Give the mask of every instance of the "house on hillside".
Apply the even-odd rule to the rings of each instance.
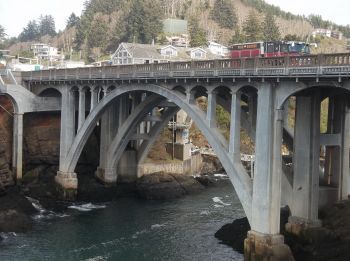
[[[200,47],[197,47],[190,49],[189,54],[191,59],[206,59],[207,57],[207,51]]]
[[[318,35],[330,38],[336,38],[334,39],[342,40],[343,38],[343,34],[341,32],[332,30],[330,29],[321,28],[317,28],[312,32],[312,36],[314,37]]]
[[[33,51],[34,57],[36,57],[40,60],[44,60],[55,61],[59,60],[63,58],[61,54],[59,52],[57,48],[50,46],[46,44],[40,43],[36,43],[31,45],[31,50]]]
[[[224,56],[220,55],[216,55],[210,52],[208,48],[196,47],[195,48],[177,47],[170,45],[163,46],[157,45],[144,44],[130,43],[121,43],[111,57],[112,65],[142,64],[159,63],[174,61],[202,60],[205,59],[220,59]]]
[[[178,56],[178,52],[177,48],[171,45],[166,45],[168,46],[161,47],[158,49],[161,55],[165,58],[169,58],[176,57]]]
[[[222,56],[226,56],[229,52],[229,48],[223,45],[212,41],[209,41],[208,44],[208,48],[209,50],[212,54]]]
[[[159,46],[149,44],[127,43],[121,43],[117,49],[111,57],[112,63],[114,65],[138,64],[144,64],[155,63],[168,62],[169,59],[167,59],[157,50],[161,47]],[[167,51],[171,52],[169,48],[162,51],[165,52]]]

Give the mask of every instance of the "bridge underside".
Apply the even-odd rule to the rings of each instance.
[[[120,181],[134,181],[138,176],[137,166],[142,163],[160,132],[175,113],[180,109],[184,110],[192,119],[211,145],[227,172],[245,211],[251,226],[251,230],[245,243],[247,260],[270,251],[268,255],[273,256],[272,250],[276,246],[283,248],[287,257],[290,253],[283,243],[283,238],[280,234],[280,205],[288,205],[292,214],[286,228],[292,233],[298,234],[302,230],[321,226],[318,216],[319,206],[324,206],[337,200],[348,199],[350,183],[349,174],[349,141],[350,127],[349,98],[350,82],[335,83],[331,81],[327,82],[292,80],[251,81],[247,79],[234,82],[228,80],[222,81],[198,80],[196,81],[150,82],[146,80],[128,83],[111,81],[77,81],[38,83],[31,83],[31,94],[36,100],[44,90],[53,88],[59,91],[61,95],[59,101],[61,113],[60,162],[56,180],[65,198],[74,198],[78,187],[77,174],[75,170],[79,157],[87,140],[97,124],[101,127],[100,159],[96,177],[103,182],[110,185]],[[36,110],[35,109],[18,109],[14,123],[14,150],[13,164],[17,171],[17,179],[21,179],[23,118],[23,113]],[[246,131],[255,145],[255,173],[248,173],[241,163],[240,155],[241,129]],[[216,109],[219,104],[230,113],[230,138],[226,140],[217,127]],[[196,97],[207,96],[207,108],[204,112],[196,103]],[[7,94],[12,96],[16,103],[16,94]]]

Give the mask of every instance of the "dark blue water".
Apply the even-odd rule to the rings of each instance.
[[[105,208],[84,211],[73,209],[67,209],[66,216],[46,215],[37,219],[33,230],[25,234],[6,234],[6,238],[0,245],[0,260],[62,260],[66,261],[73,260],[124,260],[128,261],[139,260],[243,260],[242,255],[222,244],[214,237],[215,232],[223,225],[244,216],[242,208],[230,182],[227,180],[217,187],[207,189],[202,193],[167,202],[147,201],[130,198],[105,203]]]

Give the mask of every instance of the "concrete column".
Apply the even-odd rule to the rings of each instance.
[[[65,88],[63,88],[62,93],[61,117],[61,122],[60,145],[60,169],[62,169],[62,164],[66,156],[75,136],[75,98],[74,91],[69,91],[68,86]]]
[[[208,90],[208,97],[207,108],[207,112],[206,119],[208,123],[211,128],[216,128],[216,92],[212,90]]]
[[[140,134],[144,134],[145,132],[146,122],[144,121],[143,120],[140,124],[139,128],[139,132]],[[145,100],[146,98],[146,93],[142,93],[141,98],[141,102]],[[139,142],[140,145],[143,141],[144,140],[142,140],[137,141]]]
[[[117,132],[118,122],[118,115],[117,115],[119,103],[116,99],[110,107],[106,109],[106,110],[102,116],[101,120],[100,147],[100,163],[98,168],[96,172],[96,177],[106,184],[111,184],[116,183],[117,178],[116,169],[106,169],[107,164],[106,159],[107,161],[107,153],[110,145],[113,139]]]
[[[293,174],[293,186],[291,211],[292,215],[289,219],[287,227],[287,231],[297,234],[301,231],[301,225],[303,229],[315,227],[322,225],[318,219],[319,176],[320,126],[320,101],[319,92],[310,96],[296,96],[296,114],[294,139]]]
[[[80,89],[79,87],[79,103],[78,120],[78,130],[80,129],[83,124],[85,120],[85,105],[86,99],[85,90],[82,86]]]
[[[91,87],[90,91],[91,93],[91,100],[90,113],[93,110],[98,102],[98,88],[96,87]]]
[[[194,92],[193,92],[190,90],[186,90],[186,99],[187,103],[192,104],[196,103],[195,102]]]
[[[55,179],[60,197],[70,200],[75,199],[77,191],[78,183],[76,173],[70,173],[63,171],[65,166],[63,164],[66,156],[74,139],[75,135],[75,96],[74,92],[69,90],[69,86],[64,87],[66,88],[62,88],[62,94],[61,117],[61,121],[60,148],[60,155],[59,170]]]
[[[281,152],[283,117],[283,110],[275,109],[275,104],[272,85],[265,83],[260,86],[258,94],[257,125],[256,134],[256,171],[254,176],[253,185],[252,217],[251,228],[244,243],[245,260],[281,260],[288,261],[294,259],[288,246],[284,244],[284,240],[283,236],[279,234],[280,226],[281,188],[282,159]]]
[[[342,133],[342,150],[341,152],[342,156],[341,177],[340,195],[340,199],[343,200],[347,200],[350,193],[350,179],[349,166],[350,168],[349,160],[350,150],[349,152],[350,140],[350,111],[349,102],[348,99],[344,105],[344,113]]]
[[[232,92],[231,101],[231,108],[230,135],[229,152],[235,159],[240,160],[240,128],[241,124],[240,120],[241,114],[241,93],[239,92]]]
[[[252,223],[251,226],[252,230],[264,234],[278,234],[280,229],[281,183],[282,163],[281,150],[282,136],[283,110],[278,110],[274,109],[274,99],[272,86],[266,83],[261,85],[258,94],[258,101],[256,137],[256,151],[255,174],[253,182]]]
[[[255,94],[252,94],[248,96],[248,104],[249,110],[248,119],[251,124],[252,127],[254,128],[256,126],[257,114],[257,100]]]
[[[13,152],[12,163],[13,173],[17,174],[16,175],[16,182],[20,184],[22,177],[23,155],[23,113],[14,113],[13,118],[14,116],[13,125],[13,149],[12,154]]]
[[[329,131],[333,134],[339,135],[339,144],[336,146],[327,147],[326,163],[325,167],[327,175],[326,174],[327,181],[329,180],[331,185],[338,188],[338,200],[344,200],[348,199],[349,190],[348,186],[349,174],[349,128],[349,108],[348,101],[346,96],[337,96],[332,99],[331,107],[330,110],[333,111],[332,117],[330,117],[329,126]]]

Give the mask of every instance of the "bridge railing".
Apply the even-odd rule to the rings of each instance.
[[[150,64],[118,65],[114,66],[92,67],[69,69],[57,69],[27,72],[22,72],[22,79],[39,81],[44,80],[86,79],[115,79],[113,78],[130,79],[135,78],[184,77],[245,76],[279,76],[335,74],[350,74],[350,53],[341,53],[337,54],[332,54],[310,55],[282,57],[254,58],[228,59],[197,61],[187,61]]]

